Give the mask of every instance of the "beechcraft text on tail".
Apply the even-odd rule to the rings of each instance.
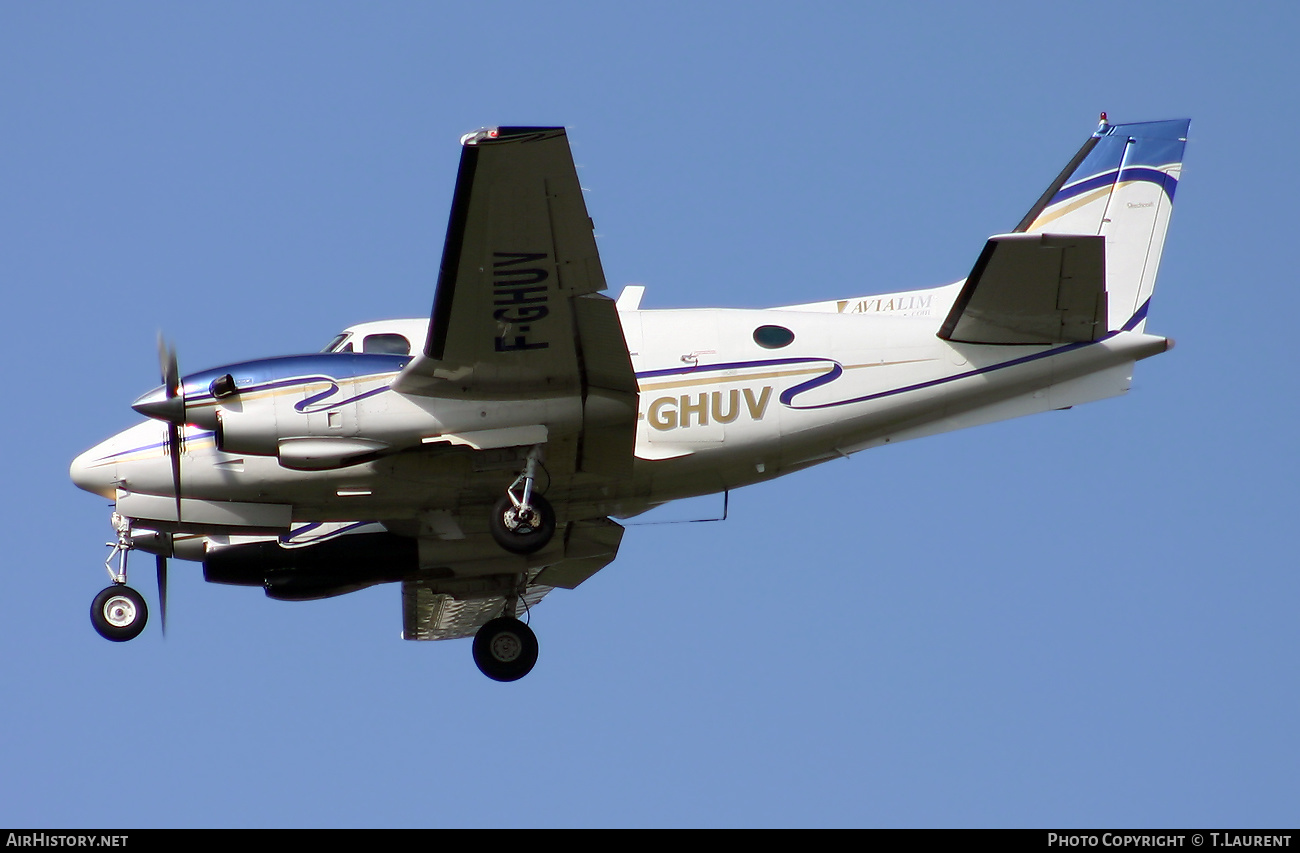
[[[154,555],[162,617],[169,558],[199,562],[210,582],[261,587],[271,598],[307,601],[385,583],[400,584],[404,637],[414,641],[473,637],[473,659],[489,678],[511,682],[532,670],[539,648],[526,618],[553,588],[574,589],[616,558],[625,530],[618,522],[675,499],[735,489],[880,445],[1111,397],[1128,391],[1135,362],[1169,349],[1169,339],[1146,333],[1147,317],[1183,158],[1188,120],[1110,125],[1104,115],[1098,128],[1013,229],[989,238],[966,278],[945,286],[755,310],[642,310],[639,285],[611,299],[563,127],[500,127],[466,135],[430,317],[361,324],[342,331],[322,352],[240,362],[182,375],[174,349],[159,341],[162,384],[133,403],[144,420],[76,457],[70,469],[75,485],[114,501],[107,587],[92,602],[91,623],[107,640],[132,640],[146,625],[147,602],[126,583],[128,556],[138,551]]]

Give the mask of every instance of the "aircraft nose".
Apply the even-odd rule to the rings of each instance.
[[[111,461],[106,460],[102,444],[77,456],[70,465],[69,474],[74,484],[84,490],[111,499],[115,497],[116,489],[115,481],[116,477],[115,466]]]

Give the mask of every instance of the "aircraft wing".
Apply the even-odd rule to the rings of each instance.
[[[502,398],[572,393],[591,383],[620,393],[635,393],[636,385],[613,300],[598,293],[607,286],[564,128],[498,128],[465,137],[425,350],[403,372],[393,387],[405,393]]]
[[[990,237],[938,334],[942,338],[958,342],[1004,344],[1045,344],[1099,340],[1107,331],[1107,299],[1105,285],[1105,240],[1103,236],[1014,233]]]
[[[528,399],[557,396],[581,396],[583,408],[583,471],[621,475],[629,472],[635,439],[637,386],[614,301],[598,292],[607,286],[564,128],[504,127],[465,136],[426,345],[393,382],[394,389],[405,394],[481,399]]]

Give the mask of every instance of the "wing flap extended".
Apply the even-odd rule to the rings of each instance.
[[[402,582],[403,612],[403,638],[410,640],[440,640],[473,636],[479,627],[503,613],[506,602],[505,593],[518,582],[518,575],[495,574],[477,578],[416,577]],[[625,528],[607,517],[567,523],[565,527],[562,550],[557,555],[529,569],[527,591],[518,601],[520,612],[535,605],[554,588],[575,588],[615,559]]]
[[[1107,331],[1107,297],[1105,285],[1105,238],[1101,236],[1014,233],[990,237],[939,333],[939,337],[957,342],[1000,344],[1045,344],[1099,340]]]
[[[501,595],[467,598],[437,592],[428,585],[418,581],[404,581],[402,587],[404,639],[427,641],[472,637],[479,627],[502,613],[506,599]],[[532,586],[521,601],[528,609],[539,603],[552,588],[544,586]]]

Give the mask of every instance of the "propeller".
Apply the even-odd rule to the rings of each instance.
[[[172,484],[176,502],[177,520],[181,521],[180,469],[183,446],[183,428],[186,421],[185,399],[181,385],[175,350],[166,344],[160,332],[158,338],[159,356],[163,385],[133,402],[132,408],[139,413],[167,423],[167,438],[164,449],[171,461]]]
[[[161,332],[158,334],[158,348],[162,386],[139,398],[131,407],[139,413],[164,422],[168,431],[164,450],[170,460],[171,476],[178,526],[182,521],[181,476],[181,456],[183,452],[184,428],[186,421],[186,407],[175,348],[167,344]],[[156,563],[160,616],[164,637],[166,621],[167,557],[158,553]]]
[[[183,425],[185,421],[185,402],[180,383],[177,354],[174,347],[167,345],[160,330],[158,337],[159,358],[162,376],[164,393],[164,404],[167,408],[167,440],[166,451],[170,458],[173,489],[175,498],[178,524],[181,520],[181,480],[180,471],[183,436]]]

